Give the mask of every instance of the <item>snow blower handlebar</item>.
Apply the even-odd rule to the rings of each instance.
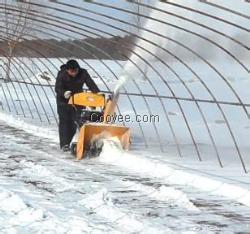
[[[103,111],[104,109],[103,118],[103,123],[107,123],[107,120],[112,118],[109,118],[114,115],[117,104],[118,98],[119,95],[115,95],[115,94],[110,95],[108,99],[106,100],[104,94],[97,94],[90,92],[83,92],[72,95],[70,98],[68,104],[76,106],[93,107],[98,107],[102,108]]]
[[[73,105],[89,107],[100,107],[104,109],[106,104],[105,95],[103,94],[97,94],[90,92],[80,92],[82,93],[78,93],[71,96],[68,102],[68,104]]]

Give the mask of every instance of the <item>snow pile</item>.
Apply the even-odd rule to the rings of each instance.
[[[30,194],[18,194],[15,192],[10,191],[6,189],[0,188],[0,221],[1,233],[72,233],[84,233],[88,232],[93,231],[93,228],[89,227],[88,222],[81,218],[76,216],[73,216],[66,222],[54,214],[47,211],[37,206],[35,206],[31,203],[25,201],[30,199]],[[25,195],[26,199],[22,199]]]
[[[0,225],[1,227],[5,227],[5,230],[9,230],[12,229],[13,225],[17,225],[23,227],[35,223],[33,222],[38,222],[42,221],[45,217],[44,211],[41,209],[37,209],[26,203],[16,194],[12,192],[3,190],[4,189],[0,189],[0,209],[1,217],[5,217],[3,221],[1,219],[0,221]]]
[[[31,230],[35,233],[82,233],[90,230],[87,224],[82,219],[78,220],[74,217],[67,223],[61,222],[55,217],[46,215],[42,209],[37,209],[33,208],[30,204],[26,204],[19,196],[11,192],[1,191],[0,194],[0,215],[1,213],[0,226],[2,227],[1,231],[5,233],[19,233],[19,231],[25,233],[30,233]]]
[[[64,233],[71,234],[80,233],[78,234],[85,233],[90,233],[93,229],[89,227],[89,226],[85,220],[75,217],[70,217],[72,218],[68,220],[63,222],[64,221],[60,221],[55,217],[51,217],[51,219],[49,219],[44,222],[40,225],[34,225],[32,226],[36,227],[36,233]],[[39,226],[39,230],[38,228]]]
[[[0,207],[1,211],[8,212],[19,212],[24,209],[27,208],[26,204],[16,195],[8,192],[6,191],[1,191],[0,194]]]
[[[186,194],[181,191],[171,187],[161,186],[157,188],[147,186],[129,181],[125,181],[125,185],[128,186],[134,190],[142,192],[149,197],[155,200],[162,201],[163,201],[169,204],[169,206],[177,206],[187,210],[194,211],[200,211],[189,199]]]
[[[112,199],[109,195],[107,189],[105,188],[94,194],[89,195],[87,198],[80,201],[79,204],[84,206],[97,214],[102,217],[109,220],[112,223],[117,223],[117,225],[126,226],[127,231],[140,232],[143,228],[143,224],[132,217],[129,217],[129,215],[120,211],[120,210],[116,209],[113,204]]]
[[[90,195],[86,198],[80,201],[79,200],[79,204],[84,206],[87,208],[93,213],[97,214],[99,216],[104,218],[114,225],[115,224],[126,231],[127,232],[134,232],[155,233],[163,233],[155,227],[150,227],[145,221],[143,222],[138,220],[132,215],[115,206],[112,200],[112,196],[109,193],[106,188],[103,188],[103,189],[95,193]],[[173,233],[172,230],[168,229],[164,231],[166,231],[169,233]],[[146,232],[142,230],[147,230]]]
[[[32,162],[24,160],[21,160],[20,163],[20,165],[24,166],[24,169],[22,171],[23,174],[29,174],[33,176],[34,175],[36,175],[40,177],[52,177],[53,175],[54,174],[45,167],[40,165],[37,165]]]

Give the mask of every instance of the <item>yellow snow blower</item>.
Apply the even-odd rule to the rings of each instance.
[[[86,157],[98,156],[102,149],[103,143],[103,139],[111,137],[116,137],[119,141],[122,148],[126,150],[129,148],[130,140],[130,132],[129,128],[115,124],[111,121],[114,120],[113,116],[115,116],[116,100],[112,100],[110,96],[107,99],[104,94],[97,94],[90,92],[82,92],[72,95],[67,104],[73,105],[77,113],[76,122],[78,126],[78,132],[77,141],[71,144],[71,153],[77,156],[75,157],[79,160]]]

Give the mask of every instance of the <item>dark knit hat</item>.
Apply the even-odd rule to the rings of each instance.
[[[80,67],[77,61],[72,59],[73,60],[69,60],[66,64],[66,69],[75,69],[80,68]]]

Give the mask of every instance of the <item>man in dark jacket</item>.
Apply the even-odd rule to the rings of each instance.
[[[76,131],[75,116],[75,111],[71,105],[68,105],[68,101],[71,95],[77,93],[82,92],[84,83],[85,83],[91,92],[97,93],[101,91],[99,89],[86,70],[80,67],[76,60],[69,60],[65,66],[61,66],[61,69],[58,74],[56,81],[55,89],[57,101],[57,110],[59,117],[59,128],[60,148],[64,151],[69,151],[69,146],[74,135]]]

